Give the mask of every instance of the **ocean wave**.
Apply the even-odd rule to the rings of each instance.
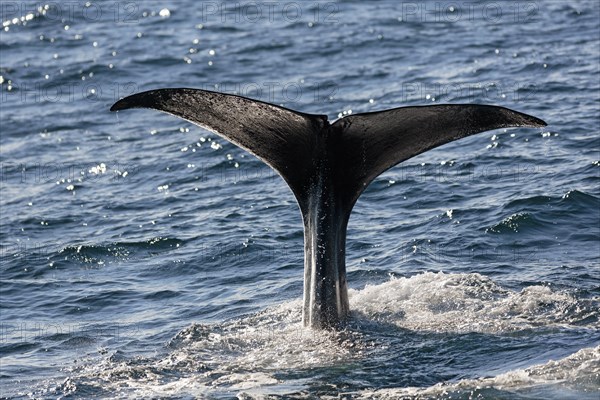
[[[82,244],[78,245],[70,245],[63,248],[53,257],[53,261],[66,260],[71,260],[85,264],[91,264],[104,263],[111,260],[124,261],[133,258],[141,258],[153,256],[162,252],[175,250],[184,244],[184,241],[176,238],[170,238],[156,237],[144,241],[132,242],[116,242],[111,244],[99,245]]]
[[[486,398],[517,399],[546,398],[549,394],[558,395],[563,399],[597,399],[600,376],[600,346],[589,348],[584,348],[564,358],[523,369],[514,370],[492,377],[486,377],[474,379],[465,379],[449,383],[439,383],[431,387],[417,388],[393,388],[377,390],[365,390],[356,398],[365,399],[401,399],[405,400],[446,399],[482,399]]]

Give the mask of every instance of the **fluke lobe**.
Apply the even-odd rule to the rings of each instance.
[[[117,102],[111,107],[111,112],[132,108],[151,108],[180,117],[217,134],[258,157],[281,175],[293,192],[299,205],[304,224],[304,286],[303,325],[315,328],[334,328],[346,318],[349,310],[345,262],[345,249],[347,225],[353,207],[360,195],[373,179],[396,164],[443,144],[481,132],[506,127],[541,127],[547,125],[541,119],[502,107],[486,105],[460,104],[406,107],[347,116],[330,124],[326,116],[302,113],[271,104],[239,96],[189,88],[153,90],[132,95]]]

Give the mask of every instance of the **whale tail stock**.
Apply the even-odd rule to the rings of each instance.
[[[373,179],[396,164],[443,144],[481,132],[506,127],[541,127],[547,124],[540,119],[502,107],[470,104],[418,106],[397,108],[383,111],[350,115],[330,124],[326,116],[302,113],[267,103],[238,96],[203,90],[182,88],[178,89],[161,89],[138,93],[120,100],[111,107],[111,112],[132,108],[151,108],[180,117],[217,134],[253,154],[277,171],[290,187],[298,202],[304,222],[304,294],[303,317],[304,325],[317,328],[334,327],[348,315],[348,302],[345,263],[346,228],[352,208],[360,195]]]

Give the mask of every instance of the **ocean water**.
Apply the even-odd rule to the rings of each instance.
[[[0,4],[0,157],[1,169],[0,398],[170,398],[591,399],[600,398],[600,6],[597,1],[437,1],[307,2],[76,1],[51,2],[5,1]],[[148,110],[109,113],[113,101],[140,90],[184,86],[236,93],[306,112],[327,114],[331,120],[347,115],[408,105],[475,103],[503,105],[544,119],[549,125],[542,129],[509,129],[483,133],[439,148],[404,162],[376,179],[358,201],[349,224],[347,262],[352,314],[345,329],[338,332],[304,330],[301,323],[303,264],[301,218],[293,196],[281,178],[254,157],[213,134],[175,118]]]

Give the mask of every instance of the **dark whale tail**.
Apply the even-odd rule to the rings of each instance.
[[[175,115],[213,132],[255,155],[279,173],[287,183],[296,197],[303,217],[304,229],[305,266],[303,319],[304,325],[318,328],[335,326],[348,315],[348,302],[345,263],[346,228],[352,208],[362,192],[373,179],[396,164],[443,144],[481,132],[506,127],[539,127],[547,125],[540,119],[502,107],[470,104],[403,107],[378,112],[350,115],[330,124],[324,115],[307,114],[239,96],[201,90],[180,88],[152,90],[127,97],[112,105],[111,112],[132,108],[151,108]]]

